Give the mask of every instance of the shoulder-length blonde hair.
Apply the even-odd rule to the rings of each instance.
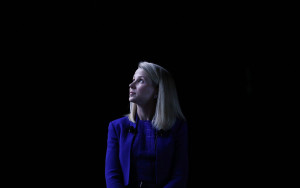
[[[156,105],[155,113],[152,120],[152,124],[156,129],[161,130],[159,129],[168,130],[173,126],[177,119],[186,120],[181,110],[179,102],[176,88],[175,83],[170,73],[164,68],[156,64],[144,61],[140,61],[137,67],[144,70],[148,76],[152,81],[153,85],[158,88],[158,95]],[[134,102],[130,102],[130,113],[126,116],[128,116],[129,120],[135,123],[135,119],[137,111],[137,106]]]

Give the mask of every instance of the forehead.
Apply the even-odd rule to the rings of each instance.
[[[141,77],[139,76],[147,77],[147,74],[143,69],[139,68],[135,71],[134,77]]]

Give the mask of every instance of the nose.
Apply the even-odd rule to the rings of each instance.
[[[129,88],[134,88],[135,87],[134,82],[133,82],[129,84]]]

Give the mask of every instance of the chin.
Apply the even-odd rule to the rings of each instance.
[[[131,102],[137,104],[137,100],[134,98],[129,98],[129,102]]]

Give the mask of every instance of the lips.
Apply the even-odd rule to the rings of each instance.
[[[134,95],[136,93],[132,92],[129,92],[130,95]]]

